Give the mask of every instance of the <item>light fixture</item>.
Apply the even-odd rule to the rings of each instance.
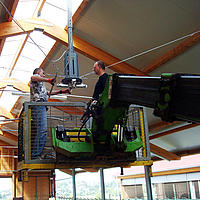
[[[41,25],[43,25],[53,27],[53,24],[51,23],[40,21],[35,20],[25,19],[25,22],[30,23]]]

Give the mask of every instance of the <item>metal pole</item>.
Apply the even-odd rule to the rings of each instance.
[[[35,178],[35,200],[37,200],[37,175]]]
[[[105,190],[104,177],[103,168],[100,168],[100,174],[101,188],[101,199],[104,200],[105,200]]]
[[[68,22],[67,26],[68,32],[68,44],[69,52],[73,53],[74,52],[73,43],[73,38],[72,31],[73,27],[72,18],[72,0],[69,0],[67,1],[68,5]]]
[[[146,111],[146,109],[147,108],[143,107],[143,114],[144,122],[145,132],[146,146],[146,152],[147,156],[146,154],[147,157],[145,157],[149,160],[151,160],[150,144],[149,140],[149,136],[148,123]]]
[[[149,174],[153,173],[151,171],[151,166],[147,165],[144,166],[145,172],[146,185],[147,195],[147,199],[149,200],[153,200],[152,192],[151,181],[151,175]],[[144,123],[145,129],[146,145],[146,151],[147,155],[146,155],[148,160],[151,160],[150,148],[149,135],[148,127],[148,123],[146,115],[146,109],[147,108],[143,107],[143,111]]]
[[[25,149],[25,153],[24,155],[25,161],[24,160],[25,164],[29,158],[30,155],[29,154],[30,151],[29,150],[30,146],[29,148],[29,125],[30,127],[29,121],[29,117],[31,117],[27,114],[29,114],[28,110],[28,106],[27,102],[25,102],[24,107],[24,113],[25,111],[24,119],[25,121],[24,126],[24,131],[25,129],[23,136],[24,141],[26,145],[24,145]]]
[[[76,189],[75,176],[75,169],[76,168],[72,169],[72,176],[73,190],[73,200],[76,200]]]
[[[148,200],[153,200],[152,194],[151,181],[149,173],[150,175],[150,168],[151,166],[146,165],[144,166],[145,172],[145,177],[146,183],[147,197]]]

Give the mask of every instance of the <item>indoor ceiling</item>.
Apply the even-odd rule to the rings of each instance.
[[[129,73],[144,76],[161,76],[163,72],[176,73],[181,73],[200,74],[200,58],[198,54],[200,49],[200,0],[169,0],[161,1],[153,0],[149,1],[145,0],[136,0],[132,1],[128,0],[83,0],[73,16],[73,35],[74,49],[79,58],[79,74],[82,79],[83,83],[88,85],[86,89],[74,89],[71,95],[67,96],[67,102],[80,102],[87,101],[92,95],[95,83],[98,77],[92,73],[93,65],[96,60],[103,60],[107,66],[106,72],[110,74],[115,72],[124,73]],[[28,81],[35,66],[43,68],[48,77],[52,77],[57,73],[58,75],[57,84],[62,80],[64,71],[64,59],[60,56],[67,50],[68,42],[68,38],[66,25],[61,28],[60,24],[66,23],[66,19],[62,13],[57,12],[45,19],[45,13],[52,1],[38,0],[3,0],[2,2],[14,16],[18,2],[31,2],[38,5],[34,11],[34,15],[28,16],[29,20],[23,19],[17,20],[23,29],[18,26],[7,13],[2,5],[0,5],[0,52],[2,53],[6,38],[13,42],[11,36],[25,37],[18,47],[10,63],[5,66],[0,65],[0,90],[1,99],[6,93],[5,85],[13,85],[13,88],[18,91],[28,92]],[[191,124],[184,122],[169,123],[163,122],[158,118],[154,117],[151,109],[147,108],[147,116],[149,125],[151,150],[154,156],[170,160],[178,160],[181,156],[199,153],[200,128],[198,124]],[[23,102],[28,97],[17,97],[6,109],[3,104],[0,107],[0,116],[3,117],[0,123],[0,146],[17,146],[17,132],[8,130],[17,130],[17,121],[7,121],[5,120],[17,118]],[[41,46],[47,55],[48,59],[40,55],[40,49],[36,47],[32,48],[31,54],[35,64],[31,63],[30,59],[23,63],[18,60],[29,56],[30,51],[25,44],[31,41],[24,32],[25,31],[29,34],[33,33],[36,27],[40,29],[39,34],[33,37],[34,41],[44,41],[43,37],[49,37],[48,47]],[[38,25],[29,21],[31,20],[43,22]],[[20,74],[23,69],[27,74],[23,77]],[[8,74],[4,72],[7,68],[11,69]],[[41,17],[37,18],[40,12]],[[6,74],[3,78],[1,74]],[[50,89],[49,84],[46,88]],[[63,13],[67,13],[63,9]],[[11,48],[12,52],[15,50]],[[57,62],[51,62],[57,60]]]

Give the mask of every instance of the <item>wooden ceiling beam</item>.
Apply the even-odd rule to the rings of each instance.
[[[149,126],[148,129],[149,127],[149,132],[150,132],[163,128],[167,128],[165,127],[170,126],[178,123],[180,122],[176,121],[172,123],[164,121],[160,121],[162,122],[159,122],[155,124]]]
[[[182,157],[183,156],[187,156],[192,155],[199,154],[200,150],[200,147],[197,147],[193,149],[189,149],[175,152],[175,154],[181,156]]]
[[[191,123],[191,124],[184,125],[180,127],[175,128],[170,130],[164,131],[160,133],[153,135],[149,136],[150,141],[151,140],[161,137],[175,133],[180,131],[184,131],[184,130],[196,127],[200,125],[199,123],[194,123],[196,124]]]
[[[5,125],[12,123],[14,123],[18,122],[18,120],[17,118],[15,122],[15,120],[12,121],[0,122],[0,126]]]
[[[73,24],[75,21],[81,13],[89,1],[90,0],[83,0],[78,8],[74,14],[72,18]],[[67,26],[66,25],[65,30],[67,30]]]
[[[41,13],[43,7],[46,1],[47,0],[40,0],[36,8],[32,17],[36,17],[34,18],[39,17],[39,15],[38,17],[39,13]]]
[[[72,170],[68,169],[58,169],[61,171],[70,175],[72,175]]]
[[[0,116],[4,117],[8,119],[14,119],[13,115],[11,113],[1,106],[0,107]]]
[[[98,172],[100,170],[97,168],[84,168],[82,169],[86,172]]]
[[[16,22],[3,22],[5,23],[0,23],[0,39],[4,39],[4,38],[18,35],[23,34],[24,34],[24,31],[19,27],[14,23]],[[23,29],[28,33],[32,32],[34,29],[34,25],[29,23],[26,23],[25,20],[20,20],[18,21],[21,26],[25,28]]]
[[[74,46],[75,51],[76,51],[94,60],[95,61],[100,60],[104,60],[104,62],[108,65],[110,65],[114,63],[120,62],[121,60],[104,51],[82,39],[76,36],[73,36]],[[68,46],[68,35],[66,31],[55,25],[52,27],[41,25],[39,26],[44,29],[43,33],[48,36],[54,39],[58,42],[64,44],[62,45]],[[0,24],[0,39],[5,37],[12,36],[25,33],[13,22],[6,22],[8,23],[4,23]],[[139,75],[146,75],[145,73],[127,63],[123,62],[116,65],[109,67],[114,71],[120,73],[129,73]],[[19,20],[19,22],[26,32],[31,32],[35,29],[35,24],[31,23],[26,23],[25,20]],[[38,20],[37,18],[31,18],[32,21],[33,19],[36,23]],[[39,20],[42,21],[47,22],[46,20]]]
[[[159,67],[171,60],[175,57],[177,56],[194,45],[200,41],[200,32],[197,33],[185,40],[181,43],[163,55],[145,67],[141,70],[145,73],[148,74],[150,73]]]
[[[3,133],[3,135],[1,135],[12,140],[16,142],[18,142],[18,137],[6,131],[2,131]]]
[[[9,2],[8,9],[9,11],[12,15],[13,16],[15,12],[17,5],[19,1],[20,0],[10,0]],[[5,19],[4,17],[4,22],[8,22],[12,21],[12,19],[10,15],[6,12]],[[5,37],[4,39],[0,39],[0,55],[1,57],[1,53],[5,42]]]
[[[166,150],[151,143],[150,144],[150,151],[155,154],[165,159],[170,160],[180,160],[181,158],[182,157],[178,156],[177,155]]]
[[[12,146],[12,145],[1,140],[0,141],[0,146]]]
[[[63,113],[67,113],[73,115],[83,115],[84,111],[84,108],[82,109],[77,108],[73,106],[69,106],[65,107],[61,106],[53,106],[59,110],[65,112]],[[55,99],[51,99],[51,98],[47,100],[50,102],[62,102],[61,100]]]
[[[0,40],[0,55],[1,57],[2,50],[5,42],[5,38],[1,39]]]
[[[11,15],[14,16],[14,14],[16,10],[19,0],[10,0],[9,2],[8,9]],[[6,12],[5,18],[4,21],[7,22],[12,21],[12,17]]]
[[[14,88],[21,91],[27,91],[27,93],[30,89],[27,84],[24,83],[14,78],[2,78],[4,79],[0,79],[0,89],[3,88],[4,88],[8,85],[12,85],[13,87]]]

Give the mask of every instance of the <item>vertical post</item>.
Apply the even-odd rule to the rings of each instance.
[[[120,175],[124,175],[123,167],[121,167],[121,171]]]
[[[80,82],[81,80],[79,77],[78,60],[78,56],[75,52],[74,54],[73,39],[73,29],[72,12],[72,0],[67,0],[67,4],[68,20],[67,26],[68,32],[68,51],[65,55],[64,63],[65,69],[64,68],[65,75],[65,77],[66,75],[64,83],[65,81],[68,85],[70,80],[74,83]],[[73,81],[71,80],[72,78],[73,80]]]
[[[29,116],[28,107],[28,103],[26,102],[25,101],[24,108],[25,116],[24,114],[25,124],[24,122],[25,128],[24,126],[25,130],[23,135],[24,145],[23,143],[25,150],[25,155],[24,153],[25,163],[26,163],[29,158],[29,126],[30,126],[28,118],[31,116]]]
[[[13,199],[16,198],[16,172],[13,172],[12,177],[12,197]]]
[[[35,178],[35,200],[37,200],[37,175]],[[23,182],[24,182],[24,181],[23,180]]]
[[[67,26],[68,32],[68,44],[69,52],[72,53],[74,52],[73,43],[73,39],[72,30],[73,26],[72,19],[72,1],[70,0],[66,1],[68,2],[68,10],[67,8],[68,14],[68,22]]]
[[[75,176],[75,169],[76,168],[72,169],[72,176],[73,190],[73,200],[76,200],[76,189]]]
[[[145,177],[146,183],[147,197],[148,200],[153,200],[152,193],[151,183],[150,174],[150,168],[151,166],[146,165],[144,166],[145,172]]]
[[[146,115],[146,109],[147,108],[143,107],[143,111],[144,125],[145,131],[146,147],[146,156],[149,161],[151,158],[150,149],[149,134],[148,127],[148,123]],[[144,166],[145,172],[146,185],[147,193],[147,198],[148,200],[152,200],[153,198],[152,194],[151,181],[151,166],[147,165]]]
[[[49,196],[51,197],[55,197],[56,196],[55,189],[55,170],[51,170],[51,172],[49,180]]]
[[[150,148],[149,135],[148,127],[148,123],[146,115],[146,109],[147,108],[143,107],[143,112],[144,126],[145,132],[146,146],[146,156],[148,160],[151,160]]]
[[[105,200],[105,190],[104,177],[103,168],[100,168],[100,174],[101,188],[101,199],[104,200]]]
[[[22,183],[22,196],[24,199],[25,194],[24,196],[24,183],[23,172],[21,170],[20,174]]]

